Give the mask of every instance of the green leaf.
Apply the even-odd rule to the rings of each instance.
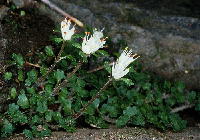
[[[26,12],[22,10],[20,12],[20,16],[25,16],[26,14]]]
[[[42,120],[41,119],[38,115],[34,115],[32,118],[30,123],[32,124],[30,125],[40,124]]]
[[[90,115],[94,115],[95,114],[95,110],[97,110],[91,105],[89,105],[86,110],[86,114]]]
[[[79,49],[81,49],[81,44],[77,43],[78,42],[73,42],[72,45],[73,46]]]
[[[3,130],[1,130],[3,133],[3,137],[5,137],[11,134],[12,134],[12,133],[14,130],[14,126],[12,125],[13,124],[8,121],[8,120],[4,120],[3,125],[1,129]]]
[[[34,70],[32,70],[28,72],[27,75],[28,76],[26,80],[25,81],[25,85],[28,86],[29,86],[35,82],[36,82],[37,78],[37,72]]]
[[[63,107],[64,112],[67,114],[71,114],[72,110],[71,112],[72,103],[71,100],[67,99],[66,99],[62,96],[58,98],[60,99],[59,100]]]
[[[19,68],[22,68],[24,64],[25,63],[23,58],[21,54],[13,54],[12,57],[14,60],[14,61]]]
[[[59,119],[59,125],[63,128],[68,132],[74,132],[75,130],[75,121],[70,117],[68,117],[64,119],[62,118],[63,119]]]
[[[188,101],[191,103],[193,103],[196,98],[196,93],[197,92],[193,91],[189,93],[188,94]]]
[[[33,135],[31,131],[26,129],[25,130],[24,128],[23,133],[25,136],[26,137],[30,139],[33,139]]]
[[[47,111],[45,114],[45,118],[47,122],[51,122],[53,117],[53,111]]]
[[[176,104],[176,100],[172,97],[169,97],[169,98],[164,101],[170,106],[170,107]]]
[[[92,126],[96,128],[108,128],[108,124],[106,124],[106,123],[101,117],[89,116],[86,118],[86,123],[87,123]]]
[[[134,125],[143,126],[145,125],[145,118],[140,114],[141,115],[137,115],[132,118],[132,122]]]
[[[12,99],[15,99],[17,95],[17,93],[16,88],[11,88],[10,95]]]
[[[27,115],[25,115],[19,110],[19,106],[13,103],[14,104],[9,104],[9,107],[7,112],[10,117],[14,123],[18,123],[25,124],[29,121],[28,120],[26,116]]]
[[[104,104],[101,109],[101,112],[105,114],[108,113],[109,113],[109,116],[112,117],[117,117],[119,114],[119,112],[116,106],[112,106],[107,104]]]
[[[94,107],[97,108],[99,107],[100,101],[99,99],[95,99],[93,103]]]
[[[38,101],[37,103],[37,107],[36,111],[40,113],[44,113],[48,111],[47,102],[45,101]]]
[[[151,83],[144,83],[142,86],[143,89],[146,90],[150,90],[151,86]]]
[[[76,58],[75,60],[74,56],[70,55],[66,55],[65,57],[73,62],[76,62]]]
[[[118,127],[122,127],[126,125],[130,119],[130,117],[126,115],[123,115],[119,117],[116,121],[117,128]]]
[[[50,136],[51,135],[51,131],[49,130],[47,125],[38,125],[37,127],[35,126],[30,127],[32,128],[32,132],[35,138],[36,137],[43,137]]]
[[[177,81],[176,86],[179,92],[182,92],[180,93],[184,92],[185,86],[183,82],[178,82]]]
[[[177,102],[180,103],[184,103],[186,99],[186,95],[185,97],[184,93],[180,93],[178,92],[175,94]]]
[[[196,111],[200,111],[200,103],[199,103],[195,105],[195,109]]]
[[[54,76],[55,78],[58,82],[65,78],[64,71],[58,69],[56,70],[58,71],[54,72]]]
[[[49,69],[45,67],[41,67],[40,69],[40,73],[42,74],[43,77],[47,72],[48,70]]]
[[[29,103],[28,99],[24,93],[22,95],[21,93],[18,97],[18,99],[17,104],[23,108],[24,108],[24,109],[29,107]]]
[[[135,85],[134,84],[131,79],[125,78],[120,78],[120,80],[121,80],[126,84],[129,86]]]
[[[58,121],[62,119],[62,116],[60,112],[54,112],[53,115],[54,120]]]
[[[102,55],[103,56],[109,56],[108,52],[103,50],[99,50],[95,53]]]
[[[104,66],[105,70],[109,73],[111,73],[111,67],[109,62],[104,62]]]
[[[63,40],[63,39],[59,37],[55,37],[51,38],[51,39],[54,43],[58,45],[59,44],[64,41]]]
[[[175,114],[173,114],[169,116],[169,118],[171,122],[172,127],[174,131],[179,131],[185,128],[186,128],[186,124],[187,122],[186,121],[181,119],[179,115]]]
[[[18,70],[18,80],[20,81],[24,81],[24,77],[23,72],[22,70]]]
[[[149,93],[147,94],[145,99],[146,103],[149,103],[154,101],[154,97],[152,93]]]
[[[130,107],[130,106],[126,108],[127,109],[123,111],[123,114],[128,116],[131,117],[137,114],[138,112],[137,107],[136,106]]]
[[[13,103],[8,105],[10,106],[9,107],[8,112],[12,114],[13,114],[17,111],[19,110],[19,106]]]
[[[12,73],[10,72],[6,72],[4,75],[4,80],[11,80],[12,78]]]
[[[31,87],[32,88],[27,87],[27,89],[26,87],[27,93],[31,94],[35,94],[36,90],[35,92],[35,88]]]
[[[82,61],[85,62],[89,61],[87,60],[87,56],[84,52],[80,51],[79,50],[79,54],[82,58]]]
[[[45,48],[45,52],[47,55],[48,56],[54,56],[54,53],[52,49],[52,46],[46,46]]]
[[[72,39],[82,38],[85,37],[81,34],[74,34],[72,37]]]
[[[76,86],[80,87],[84,87],[86,84],[87,83],[83,80],[78,78],[76,80]]]
[[[165,81],[163,87],[164,88],[167,90],[170,90],[171,84],[169,81]]]

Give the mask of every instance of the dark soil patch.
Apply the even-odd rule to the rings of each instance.
[[[9,59],[12,53],[20,53],[24,55],[28,52],[32,50],[32,51],[41,47],[49,44],[49,37],[53,32],[54,27],[54,22],[52,21],[47,17],[43,15],[40,15],[33,10],[35,9],[30,9],[27,11],[26,9],[26,13],[25,16],[20,16],[20,11],[18,11],[14,12],[10,11],[7,17],[2,21],[3,27],[3,31],[5,34],[5,38],[7,39],[8,43],[5,53],[6,54],[5,59]]]

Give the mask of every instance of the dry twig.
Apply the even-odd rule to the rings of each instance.
[[[28,66],[32,66],[38,68],[42,67],[38,64],[33,64],[29,62],[25,62],[25,65]]]
[[[43,3],[47,5],[52,9],[56,11],[62,15],[69,18],[75,23],[79,26],[82,27],[84,26],[82,22],[75,18],[70,15],[54,4],[48,0],[41,0]]]
[[[172,109],[170,113],[176,113],[184,110],[187,109],[194,107],[194,104],[185,104],[185,105],[177,107],[173,109]]]

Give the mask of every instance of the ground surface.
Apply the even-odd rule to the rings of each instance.
[[[200,128],[198,127],[194,127],[188,128],[182,132],[176,133],[168,131],[164,133],[154,129],[141,128],[135,127],[126,127],[128,128],[116,129],[118,128],[102,129],[86,129],[88,128],[78,129],[76,133],[57,132],[53,132],[53,135],[50,137],[46,137],[42,139],[46,140],[94,140],[200,140]],[[21,135],[17,135],[8,139],[6,140],[24,140],[25,138]]]

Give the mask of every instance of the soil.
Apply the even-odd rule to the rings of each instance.
[[[194,127],[188,128],[185,130],[181,132],[176,133],[168,131],[164,132],[164,133],[154,129],[143,128],[133,127],[128,127],[120,129],[113,127],[114,128],[106,129],[90,129],[86,128],[78,129],[77,132],[73,133],[59,132],[53,132],[52,136],[43,138],[41,139],[35,139],[38,140],[200,140],[200,128],[198,127]],[[18,134],[6,140],[25,140],[25,138],[20,134]]]
[[[7,39],[8,43],[7,47],[5,51],[6,56],[4,58],[9,59],[13,52],[14,53],[20,53],[24,55],[25,55],[29,52],[34,50],[39,49],[43,46],[50,44],[49,39],[50,35],[53,34],[54,24],[54,22],[50,20],[47,16],[43,15],[40,15],[33,9],[26,10],[25,15],[26,16],[20,16],[20,12],[24,10],[22,9],[20,10],[16,10],[15,12],[9,11],[9,13],[7,17],[2,21],[3,29],[4,34],[5,32],[5,38]]]

